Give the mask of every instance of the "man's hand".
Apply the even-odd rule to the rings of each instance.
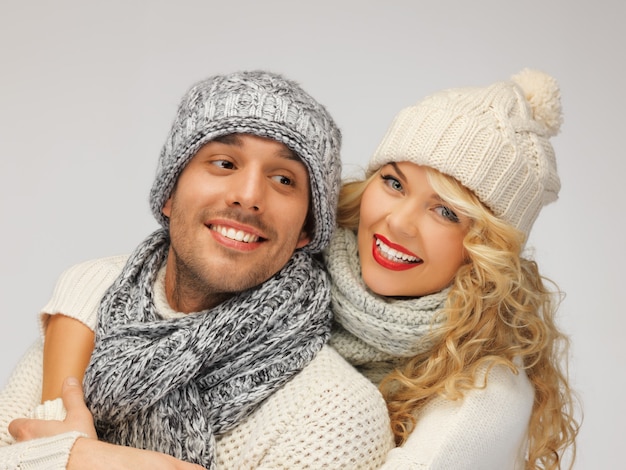
[[[23,418],[14,420],[10,423],[8,428],[10,433],[18,442],[36,438],[47,437],[73,431],[81,432],[91,438],[97,439],[97,435],[94,427],[93,418],[84,401],[82,386],[76,378],[69,377],[63,382],[62,396],[63,402],[67,411],[67,415],[65,421],[27,419]]]

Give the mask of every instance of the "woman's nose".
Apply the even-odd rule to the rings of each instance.
[[[389,227],[395,234],[405,237],[415,237],[419,235],[419,215],[417,209],[407,202],[401,202],[391,207],[386,219]]]

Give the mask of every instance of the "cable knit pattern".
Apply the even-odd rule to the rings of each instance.
[[[298,374],[264,401],[254,412],[230,431],[216,438],[216,468],[228,470],[259,468],[276,469],[375,469],[380,467],[393,444],[385,403],[375,387],[328,346],[324,346],[314,359]],[[28,416],[40,402],[42,376],[42,346],[40,340],[22,359],[5,388],[0,391],[0,467],[7,462],[12,462],[10,468],[43,470],[53,468],[64,468],[58,462],[66,462],[76,436],[61,435],[50,439],[40,448],[47,451],[34,463],[27,459],[31,456],[29,448],[20,444],[8,446],[13,441],[7,432],[6,424],[16,417]],[[54,297],[47,303],[50,312],[68,313],[63,307],[68,301],[64,294],[80,297],[78,301],[85,304],[93,291],[105,291],[122,270],[126,257],[121,256],[96,260],[71,267],[59,279]],[[165,295],[162,272],[157,277],[154,291],[157,308],[161,308],[158,298]],[[97,308],[95,304],[92,312],[84,310],[72,317],[87,324]],[[62,289],[69,277],[89,281],[73,288]],[[175,318],[176,312],[165,312],[166,318]],[[42,440],[30,441],[38,447]]]

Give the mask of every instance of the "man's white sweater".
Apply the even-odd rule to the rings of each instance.
[[[289,469],[304,468],[344,469],[379,468],[393,445],[385,403],[375,386],[353,368],[333,349],[326,345],[307,367],[265,401],[246,419],[235,428],[217,439],[217,468],[230,469],[257,468]],[[0,393],[0,469],[65,469],[73,444],[80,434],[72,433],[15,444],[6,427],[12,419],[29,416],[51,419],[63,419],[65,411],[59,399],[40,404],[42,377],[43,340],[30,348],[16,368],[7,385]],[[69,269],[59,280],[50,302],[44,307],[43,324],[47,314],[62,313],[77,319],[93,330],[97,320],[97,308],[101,297],[122,269],[127,257],[123,256],[82,263]],[[170,310],[165,299],[162,272],[155,285],[155,305],[165,319],[180,315]]]

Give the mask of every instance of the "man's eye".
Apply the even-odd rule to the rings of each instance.
[[[278,175],[273,177],[275,181],[276,181],[283,185],[288,185],[288,186],[293,184],[293,181],[289,178],[282,175]]]
[[[227,169],[233,169],[234,167],[233,163],[227,160],[216,160],[212,162],[212,164],[220,168]]]

